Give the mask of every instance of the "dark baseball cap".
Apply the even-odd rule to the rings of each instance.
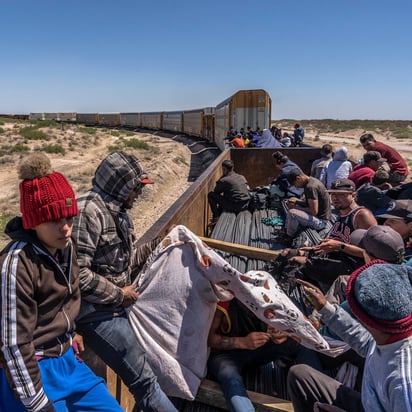
[[[343,178],[341,179],[337,179],[332,182],[331,187],[328,191],[330,193],[352,193],[356,191],[356,187],[354,182],[352,180]]]
[[[379,151],[367,151],[363,156],[363,163],[366,164],[373,160],[382,163],[387,161],[387,159],[382,157]]]
[[[400,234],[388,226],[376,225],[377,226],[372,226],[368,229],[358,229],[352,232],[350,243],[360,247],[366,250],[366,252],[376,258],[395,263],[400,263],[404,254],[404,243]]]
[[[403,199],[401,200],[393,200],[389,202],[388,206],[385,211],[376,217],[383,218],[404,219],[412,221],[412,200]]]

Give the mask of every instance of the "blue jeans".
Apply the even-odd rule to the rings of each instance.
[[[327,221],[323,220],[311,215],[304,211],[297,209],[293,208],[288,211],[286,218],[286,232],[288,236],[293,237],[295,236],[298,230],[299,226],[304,227],[302,228],[308,227],[317,230],[321,230],[325,228]]]
[[[296,362],[309,364],[315,368],[320,369],[320,362],[316,353],[300,345],[291,339],[289,339],[284,343],[279,345],[270,341],[258,349],[252,350],[229,350],[216,353],[211,353],[208,363],[208,370],[217,380],[221,387],[230,410],[233,412],[254,412],[255,410],[252,403],[248,397],[242,376],[242,372],[247,369],[266,364],[282,357],[293,358]]]
[[[131,326],[126,316],[112,318],[107,320],[82,323],[78,324],[78,332],[83,335],[85,343],[115,372],[119,375],[134,397],[136,402],[135,408],[132,410],[136,412],[142,410],[145,412],[178,412],[171,402],[161,389],[153,372],[147,361],[145,351],[139,343]]]

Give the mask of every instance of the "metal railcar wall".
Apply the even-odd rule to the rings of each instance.
[[[120,113],[120,125],[126,127],[141,127],[141,113]]]
[[[191,136],[204,137],[203,127],[204,109],[196,109],[198,110],[185,111],[183,115],[183,132]]]
[[[147,112],[145,113],[141,113],[141,125],[144,129],[145,128],[156,130],[161,130],[162,128],[162,112]]]
[[[116,127],[120,126],[120,114],[118,113],[99,113],[98,116],[98,122],[99,126]]]
[[[162,123],[163,121],[162,129],[166,131],[171,131],[179,133],[183,133],[183,112],[181,111],[178,111],[174,112],[163,112],[163,118]]]
[[[98,125],[98,114],[96,113],[77,113],[76,120],[79,123],[83,124],[87,126],[93,126]]]

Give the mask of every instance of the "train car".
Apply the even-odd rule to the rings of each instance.
[[[75,122],[76,120],[76,113],[74,112],[65,112],[61,113],[57,113],[57,117],[56,119],[57,121],[68,122]]]
[[[98,116],[98,125],[104,127],[119,127],[120,125],[120,113],[99,113]]]
[[[183,116],[183,130],[186,134],[203,138],[213,142],[214,132],[214,114],[215,110],[212,106],[208,108],[206,108],[184,111]]]
[[[58,115],[58,113],[42,113],[43,117],[42,120],[55,121],[57,121]]]
[[[120,125],[121,127],[134,128],[140,128],[141,126],[141,113],[120,113]]]
[[[170,131],[180,133],[183,131],[183,112],[181,111],[175,111],[171,112],[163,112],[163,120],[162,129],[166,131]]]
[[[145,113],[141,113],[141,127],[144,128],[155,130],[161,130],[162,128],[162,124],[163,112],[143,112]]]
[[[43,113],[34,113],[34,112],[29,114],[29,120],[37,121],[38,120],[44,120]]]
[[[97,113],[77,113],[76,118],[76,122],[88,126],[95,126],[99,124],[99,118]]]
[[[216,106],[215,117],[215,143],[222,151],[228,146],[225,140],[227,133],[232,126],[237,130],[250,126],[254,129],[260,126],[261,129],[270,128],[271,116],[271,100],[269,94],[263,89],[255,90],[243,90],[239,91]]]
[[[0,114],[0,118],[14,119],[19,120],[29,120],[30,115],[28,113],[27,115],[23,114]]]
[[[208,237],[208,223],[212,217],[208,201],[208,194],[214,187],[216,182],[221,176],[221,164],[223,160],[230,159],[235,163],[237,171],[245,176],[251,187],[255,187],[267,184],[267,177],[273,175],[272,154],[278,150],[285,154],[293,161],[300,165],[305,172],[309,173],[313,160],[319,157],[319,148],[313,147],[297,147],[299,148],[263,149],[246,148],[241,150],[235,149],[226,150],[216,159],[172,206],[157,220],[137,242],[137,247],[145,248],[152,243],[154,239],[162,238],[173,225],[184,225],[197,235],[202,237],[203,241],[211,247],[216,248],[233,255],[263,259],[268,261],[274,259],[274,251],[229,243]],[[227,406],[219,388],[215,391],[209,391],[204,381],[195,399],[203,404],[196,403],[192,410],[220,411]],[[108,386],[112,394],[117,398],[124,410],[133,410],[134,400],[121,381],[111,370],[107,369]],[[285,412],[294,410],[289,402],[278,398],[275,400],[271,399],[272,408],[262,406],[259,410]],[[270,372],[258,379],[251,380],[253,386],[255,382],[266,383],[276,375],[272,369]],[[257,391],[255,387],[248,387],[249,390]],[[275,386],[265,385],[272,388]],[[221,403],[217,401],[218,396]]]

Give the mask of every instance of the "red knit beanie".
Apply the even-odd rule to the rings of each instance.
[[[78,213],[78,208],[74,192],[67,180],[61,173],[51,171],[51,166],[49,158],[44,153],[36,153],[29,156],[23,161],[19,167],[19,178],[23,180],[19,185],[20,193],[20,209],[22,214],[23,226],[26,230],[32,228],[42,223],[58,220],[64,218],[76,216]]]

